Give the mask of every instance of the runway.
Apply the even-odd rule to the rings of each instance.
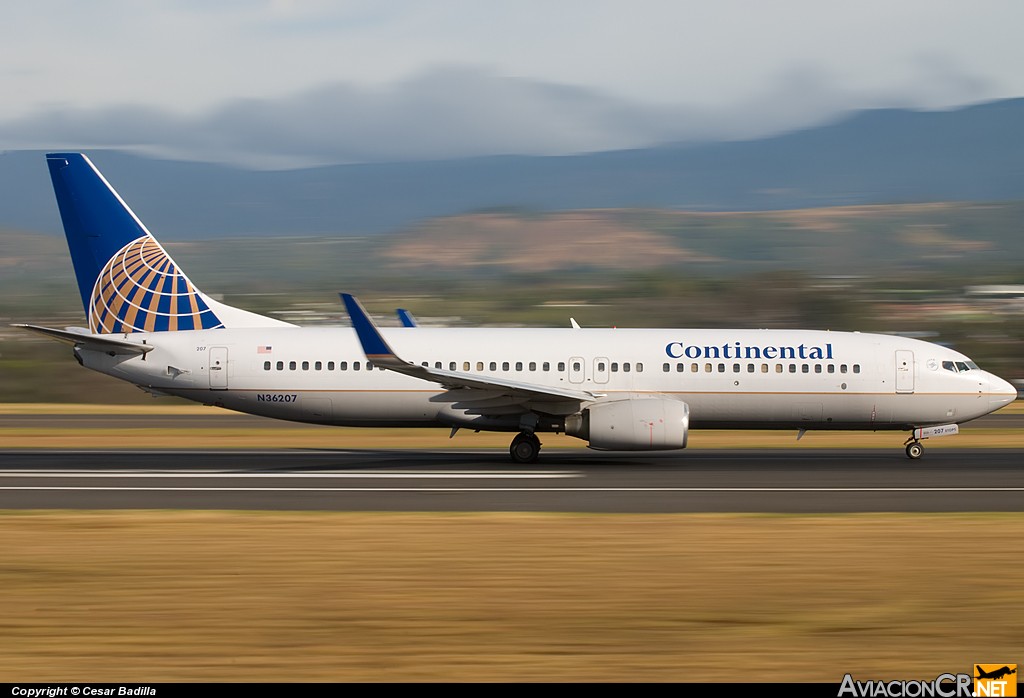
[[[217,451],[0,451],[0,509],[152,509],[239,510],[616,512],[627,513],[700,512],[790,513],[1024,511],[1024,451],[1016,449],[930,450],[921,461],[910,461],[898,450],[712,450],[657,454],[597,454],[587,451],[544,451],[541,463],[528,467],[512,465],[506,451],[308,450],[261,452]]]

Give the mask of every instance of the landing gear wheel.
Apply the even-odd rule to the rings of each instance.
[[[541,443],[534,433],[522,432],[515,437],[510,446],[510,453],[511,457],[514,462],[523,464],[536,462],[538,458],[541,445]]]
[[[914,441],[906,445],[906,454],[908,458],[917,460],[922,457],[924,451],[923,446],[920,442]]]

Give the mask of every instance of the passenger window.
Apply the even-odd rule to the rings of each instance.
[[[644,366],[642,362],[636,364],[636,371],[639,372],[643,372],[644,368]]]
[[[344,371],[348,370],[348,363],[344,361],[343,361],[339,363],[339,370]]]
[[[452,360],[449,364],[449,370],[452,371],[456,371],[457,367],[457,363],[453,361]],[[465,369],[468,370],[468,364]]]
[[[502,363],[502,370],[505,371],[509,371],[510,369],[510,365],[508,361]]]
[[[435,363],[435,369],[442,369],[442,362],[438,361],[436,362]]]
[[[322,362],[320,361],[316,361],[314,365],[314,369],[318,371],[322,370],[323,366]]]
[[[710,363],[706,363],[705,366],[705,372],[711,373],[713,370],[713,365]]]
[[[848,368],[846,364],[842,364],[841,366],[840,364],[840,372],[841,374],[845,374],[848,372]]]
[[[764,373],[768,373],[769,369],[768,364],[762,364],[761,367],[761,372]]]
[[[271,370],[271,362],[269,361],[265,361],[264,364],[264,370],[267,371]]]
[[[371,372],[374,368],[373,364],[371,362],[367,361],[365,365],[366,370]],[[424,362],[423,365],[426,366],[426,362]]]
[[[297,366],[297,365],[295,361],[290,361],[289,364],[289,370],[293,370],[292,371],[296,370]]]
[[[566,366],[565,362],[559,362],[557,366],[557,370],[560,372],[564,372],[566,367]]]
[[[331,361],[330,360],[327,364],[327,370],[332,372],[335,368],[335,362]]]
[[[797,372],[797,368],[796,364],[790,364],[789,367],[789,372],[791,373],[795,373]]]
[[[537,366],[536,362],[529,362],[528,369],[532,372],[536,371],[537,367]]]
[[[754,373],[755,371],[755,365],[751,363],[752,364],[748,364],[747,371],[749,373]]]
[[[550,363],[548,362],[543,362],[542,367],[542,371],[546,372],[550,371]]]
[[[677,372],[681,373],[685,371],[685,365],[682,363],[678,363],[677,362],[676,367]]]
[[[664,363],[663,366],[663,372],[669,372],[670,370],[670,364],[668,363]]]
[[[822,367],[819,363],[814,366],[814,371],[817,375],[818,374],[822,373]]]
[[[724,363],[720,363],[719,365],[718,363],[718,372],[723,374],[726,370],[726,366]]]
[[[833,374],[835,373],[835,366],[829,363],[828,368],[828,373]]]
[[[493,372],[497,370],[497,363],[493,361],[489,363],[489,370]]]
[[[276,369],[280,371],[284,369],[284,362],[282,361],[278,361],[276,365]]]
[[[625,362],[624,364],[623,362],[622,368],[623,372],[630,372],[631,368],[631,364],[629,362]]]
[[[523,370],[523,363],[521,362],[516,362],[515,366],[515,370],[518,372]]]
[[[605,362],[602,361],[597,363],[597,371],[600,372],[605,372],[606,370],[606,366]]]
[[[740,364],[736,363],[734,364],[733,365],[733,372],[735,373],[739,373],[741,369],[741,368]]]
[[[352,366],[354,371],[359,371],[360,369],[360,362],[356,361],[355,363],[354,361]]]
[[[618,372],[619,368],[619,366],[617,362],[612,362],[611,365],[611,372]]]
[[[858,374],[861,372],[861,368],[859,364],[854,364],[853,367],[853,373]]]
[[[302,370],[307,371],[309,370],[310,366],[309,362],[307,361],[303,361],[302,364]]]
[[[801,369],[803,373],[809,373],[809,365],[807,364],[803,364]]]
[[[776,373],[783,373],[784,371],[784,366],[781,364],[777,364],[776,367]]]

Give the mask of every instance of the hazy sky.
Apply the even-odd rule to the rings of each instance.
[[[269,0],[264,2],[240,0],[40,0],[4,4],[0,33],[0,148],[129,147],[170,155],[270,166],[502,153],[560,153],[635,146],[671,140],[748,137],[817,122],[846,110],[884,106],[936,108],[1024,94],[1024,4],[1018,1],[908,0],[698,0],[521,0],[506,3],[459,0]]]

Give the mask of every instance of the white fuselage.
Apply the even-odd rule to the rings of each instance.
[[[909,429],[913,427],[965,422],[994,411],[1017,397],[1009,383],[974,366],[962,354],[938,345],[896,336],[838,332],[793,330],[547,329],[464,329],[419,327],[383,330],[388,343],[407,361],[437,368],[546,386],[573,388],[594,393],[596,402],[660,394],[689,404],[691,428]],[[370,370],[356,333],[350,328],[275,327],[146,333],[119,336],[156,347],[141,357],[78,349],[83,365],[152,390],[243,412],[291,420],[338,425],[409,426],[474,426],[485,429],[516,430],[517,417],[502,422],[501,391],[496,389],[487,419],[479,417],[480,393],[474,390],[474,410],[459,407],[458,394],[431,382],[374,367]],[[563,408],[549,401],[535,407],[538,412],[563,417],[581,407],[569,401]],[[518,398],[507,413],[518,414],[531,406],[527,398]]]

